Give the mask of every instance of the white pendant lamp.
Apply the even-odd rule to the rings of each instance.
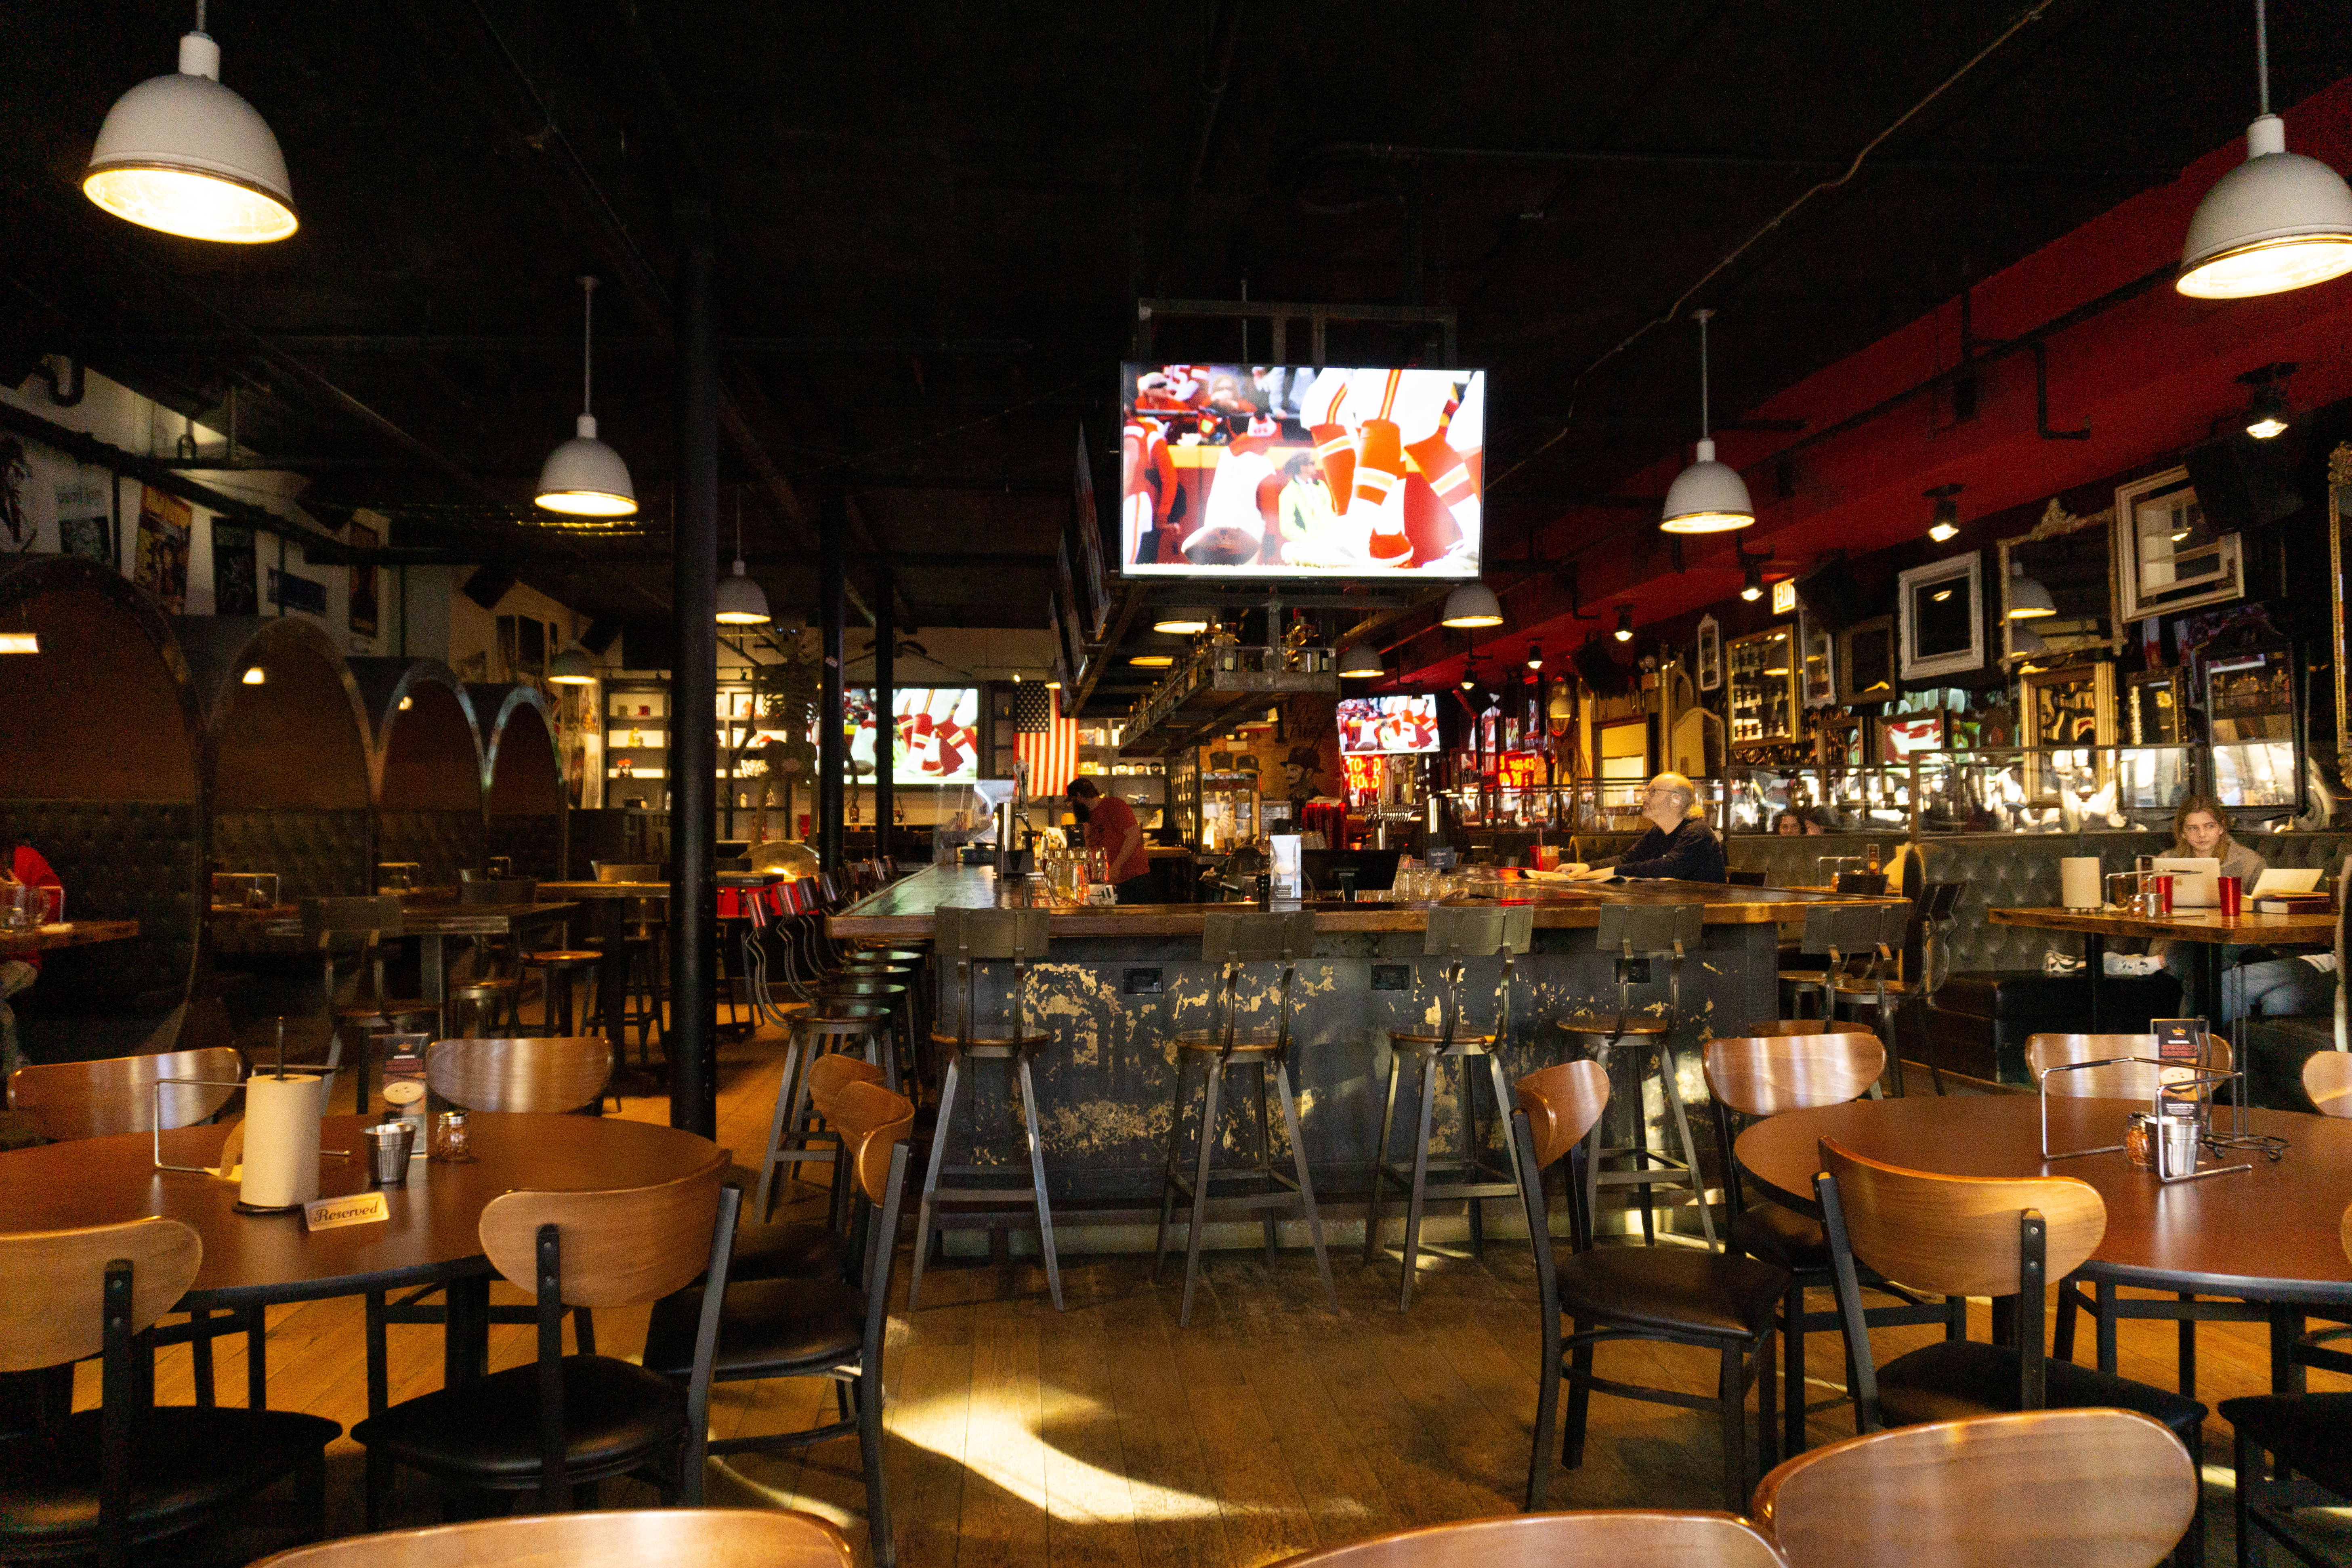
[[[556,655],[550,665],[547,679],[551,683],[558,685],[587,685],[594,683],[596,678],[591,658],[582,644],[575,640]]]
[[[1386,674],[1380,654],[1369,644],[1359,643],[1349,647],[1342,655],[1338,672],[1342,679],[1377,679]]]
[[[219,81],[220,50],[205,31],[205,0],[197,0],[195,28],[181,38],[177,73],[147,79],[119,98],[101,124],[82,183],[83,193],[103,210],[131,223],[184,237],[230,244],[264,244],[286,239],[299,227],[283,153],[267,123],[247,101]]]
[[[1445,600],[1440,624],[1451,628],[1480,628],[1503,625],[1505,618],[1498,598],[1482,581],[1472,581],[1454,589]]]
[[[2043,618],[2056,616],[2057,609],[2048,589],[2036,579],[2026,574],[2022,562],[2012,562],[2008,599],[2007,618],[2013,621]]]
[[[1706,323],[1714,312],[1708,308],[1692,312],[1700,328],[1702,407],[1702,436],[1696,447],[1696,459],[1671,484],[1664,508],[1661,530],[1672,533],[1706,533],[1733,531],[1752,525],[1757,521],[1748,489],[1736,469],[1717,460],[1715,446],[1710,437]]]
[[[738,546],[730,574],[719,579],[715,596],[715,619],[719,624],[730,626],[767,625],[772,618],[762,588],[747,575],[742,554],[741,491],[738,490]]]
[[[592,518],[634,517],[638,509],[627,467],[616,452],[597,438],[597,423],[590,411],[593,384],[593,294],[597,279],[583,276],[583,410],[578,418],[575,437],[558,447],[545,461],[534,499],[541,509],[564,515]]]
[[[2313,286],[2352,270],[2352,189],[2332,167],[2315,159],[2286,152],[2284,122],[2270,110],[2264,0],[2255,0],[2259,115],[2247,131],[2248,159],[2222,177],[2205,195],[2189,222],[2177,288],[2185,296],[2239,300]]]

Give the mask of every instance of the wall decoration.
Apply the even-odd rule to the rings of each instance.
[[[2099,660],[2028,673],[2020,678],[2025,747],[2083,747],[2113,745],[2115,739],[2115,667],[2111,661]]]
[[[347,616],[352,636],[373,639],[379,634],[378,568],[373,563],[354,563],[350,568]],[[380,544],[380,537],[373,527],[355,521],[349,525],[348,542],[357,552],[373,551]]]
[[[0,552],[30,552],[36,542],[36,525],[26,505],[26,489],[31,479],[31,467],[23,443],[13,436],[0,436]]]
[[[2329,595],[2333,645],[2336,724],[2339,776],[2344,773],[2345,759],[2352,751],[2347,738],[2352,736],[2352,671],[2347,671],[2347,633],[2344,531],[2352,516],[2352,442],[2337,446],[2328,457],[2327,529],[2330,569]]]
[[[1900,630],[1900,677],[1906,681],[1976,672],[1986,661],[1980,553],[1973,552],[1902,573],[1897,582]]]
[[[1703,616],[1697,626],[1696,662],[1697,688],[1701,692],[1712,692],[1718,689],[1722,683],[1721,641],[1719,624],[1713,616]]]
[[[1892,616],[1880,616],[1851,625],[1837,635],[1838,702],[1848,706],[1892,700],[1898,694],[1895,626]]]
[[[118,549],[110,475],[98,470],[81,470],[58,481],[55,489],[61,553],[115,565]]]
[[[189,542],[194,510],[188,503],[150,487],[142,486],[133,580],[152,594],[170,615],[185,613]]]
[[[2188,739],[2186,725],[2185,677],[2183,669],[2174,667],[2143,670],[2127,677],[2126,696],[2119,714],[2122,743],[2128,745],[2168,745],[2184,743]]]
[[[1809,710],[1834,706],[1838,700],[1838,689],[1835,678],[1834,637],[1827,628],[1817,624],[1810,615],[1801,615],[1799,624],[1800,686],[1803,706]]]
[[[1800,711],[1795,626],[1784,626],[1731,641],[1727,649],[1729,696],[1729,738],[1734,746],[1780,744],[1798,739]]]
[[[215,522],[211,532],[215,616],[254,616],[259,613],[256,531],[251,529]]]
[[[2186,467],[2177,467],[2117,487],[2112,533],[2121,620],[2129,621],[2237,599],[2243,595],[2242,563],[2238,533],[2216,534],[2189,481]]]
[[[2032,531],[1998,544],[1998,562],[2000,590],[1998,606],[2004,659],[2080,656],[2094,650],[2103,653],[2120,652],[2126,639],[2119,609],[2110,539],[2112,510],[2084,517],[2067,512],[2053,497]],[[2025,621],[2011,621],[2008,616],[2016,568],[2048,590],[2058,614]]]

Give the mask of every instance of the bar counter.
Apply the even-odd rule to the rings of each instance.
[[[1058,1037],[1034,1065],[1049,1185],[1056,1199],[1102,1204],[1129,1220],[1156,1208],[1175,1077],[1174,1033],[1210,1026],[1215,966],[1201,961],[1202,917],[1214,904],[1055,908],[1050,922],[1052,947],[1032,968],[1027,1014]],[[1597,950],[1592,930],[1609,902],[1699,902],[1706,910],[1703,942],[1682,968],[1683,1022],[1674,1036],[1680,1091],[1687,1106],[1707,1102],[1698,1048],[1706,1038],[1778,1016],[1778,946],[1826,896],[1761,888],[1654,882],[1638,884],[1525,885],[1534,903],[1533,951],[1516,959],[1509,1037],[1499,1049],[1508,1078],[1567,1058],[1570,1048],[1552,1019],[1618,1004],[1612,956]],[[1369,1176],[1388,1072],[1387,1030],[1438,1026],[1437,963],[1423,955],[1428,906],[1308,901],[1319,933],[1313,956],[1297,966],[1292,1075],[1318,1193],[1342,1237],[1356,1226]],[[1034,884],[1001,889],[992,868],[938,868],[923,869],[832,917],[827,928],[837,940],[928,939],[936,910],[1024,901]],[[1017,1109],[992,1063],[977,1064],[981,1159],[1025,1162]],[[1486,1029],[1493,1016],[1500,959],[1470,960],[1464,984],[1465,1028]],[[1441,1073],[1433,1153],[1456,1148],[1463,1134],[1457,1071]],[[1272,1029],[1275,965],[1265,963],[1243,982],[1244,1028]],[[1231,1089],[1220,1140],[1228,1159],[1255,1152],[1255,1106],[1244,1120]],[[1661,1014],[1667,1005],[1666,964],[1632,988],[1633,1012]],[[1668,1147],[1663,1100],[1653,1076],[1644,1079],[1651,1147]],[[952,1032],[960,1002],[950,971],[937,973],[940,1030]],[[981,1026],[1002,1024],[1003,989],[989,984],[978,998]],[[1399,1147],[1410,1157],[1407,1106],[1418,1089],[1410,1071],[1400,1080]],[[1097,1224],[1076,1246],[1133,1244]],[[951,1160],[961,1158],[967,1120],[960,1109]],[[1715,1156],[1696,1110],[1704,1160]],[[1495,1113],[1481,1093],[1481,1120]]]

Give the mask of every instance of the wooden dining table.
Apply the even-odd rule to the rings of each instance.
[[[2043,1160],[2041,1096],[2006,1094],[1867,1100],[1777,1115],[1751,1125],[1735,1141],[1734,1158],[1769,1195],[1808,1213],[1819,1213],[1812,1184],[1824,1136],[1862,1155],[1906,1168],[1961,1177],[2077,1177],[2097,1189],[2108,1211],[2105,1235],[2081,1273],[2106,1307],[2121,1286],[2260,1304],[2259,1312],[2210,1311],[2209,1318],[2259,1316],[2271,1325],[2274,1384],[2290,1393],[2300,1373],[2287,1353],[2309,1308],[2329,1317],[2352,1315],[2352,1269],[2340,1234],[2347,1202],[2352,1202],[2352,1121],[2258,1109],[2246,1111],[2250,1134],[2284,1140],[2285,1154],[2274,1163],[2260,1152],[2230,1153],[2225,1163],[2252,1162],[2252,1170],[2168,1184],[2116,1152]],[[2126,1117],[2148,1107],[2138,1100],[2053,1097],[2048,1100],[2051,1148],[2061,1151],[2121,1144]],[[2115,1312],[2100,1313],[2099,1365],[2115,1370]]]
[[[2310,914],[2257,913],[2250,910],[2227,918],[2215,910],[2184,910],[2162,916],[2144,916],[2119,910],[2082,910],[2049,907],[1989,908],[1985,914],[1989,923],[2080,933],[2090,983],[2091,1031],[2103,1029],[2101,1004],[2105,943],[2112,938],[2175,941],[2197,944],[2199,1003],[2211,1017],[2218,1013],[2222,954],[2228,947],[2257,945],[2327,945],[2333,943],[2337,915],[2332,912]]]
[[[388,1219],[310,1233],[301,1214],[249,1214],[236,1211],[237,1185],[209,1174],[159,1169],[150,1132],[77,1141],[0,1152],[0,1233],[75,1228],[162,1215],[188,1224],[204,1241],[203,1262],[179,1310],[235,1310],[433,1284],[447,1287],[448,1316],[444,1376],[452,1386],[480,1376],[486,1368],[491,1268],[478,1240],[479,1215],[491,1200],[515,1190],[600,1191],[654,1184],[694,1173],[728,1154],[706,1138],[663,1125],[594,1116],[478,1112],[471,1116],[473,1159],[452,1164],[415,1157],[405,1186],[371,1187],[362,1130],[375,1118],[335,1114],[321,1121],[321,1148],[347,1152],[320,1161],[320,1196],[344,1196],[379,1189],[387,1195]],[[172,1165],[209,1166],[218,1161],[228,1126],[206,1124],[162,1133],[162,1159]],[[257,1343],[247,1378],[254,1406],[259,1408],[267,1370]]]
[[[0,959],[132,939],[140,935],[141,926],[138,921],[86,921],[50,922],[26,931],[0,932]]]

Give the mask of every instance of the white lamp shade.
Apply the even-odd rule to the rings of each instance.
[[[101,125],[82,184],[86,195],[104,210],[131,222],[166,233],[214,242],[254,244],[284,240],[299,227],[283,153],[264,119],[244,99],[219,82],[219,49],[208,36],[191,32],[181,38],[179,72],[142,82],[117,100]]]
[[[2025,620],[2053,616],[2058,612],[2048,589],[2036,579],[2019,572],[2011,576],[2009,585],[2009,605],[2006,616],[2011,620]]]
[[[1342,655],[1338,672],[1344,679],[1375,679],[1385,675],[1385,669],[1378,651],[1369,645],[1360,643],[1349,647]]]
[[[2247,161],[2224,175],[2204,196],[2188,226],[2178,290],[2192,297],[2220,299],[2248,298],[2307,287],[2352,271],[2352,190],[2334,169],[2315,159],[2286,152],[2283,121],[2265,115],[2249,126]]]
[[[1497,596],[1482,582],[1474,581],[1458,586],[1448,595],[1441,618],[1443,626],[1458,628],[1483,627],[1502,625],[1505,619]]]
[[[725,625],[765,625],[772,619],[763,590],[745,574],[745,564],[740,557],[734,561],[732,574],[721,578],[718,584],[715,604],[715,619]]]
[[[1736,469],[1715,459],[1715,446],[1711,439],[1703,439],[1696,444],[1696,460],[1679,474],[1667,491],[1660,529],[1673,533],[1704,533],[1732,531],[1754,524],[1754,509],[1747,487]]]
[[[592,662],[584,647],[575,642],[557,654],[549,668],[548,679],[552,684],[568,685],[592,685],[596,679]]]
[[[555,448],[544,464],[535,495],[536,504],[543,510],[571,515],[594,517],[632,517],[638,509],[627,468],[617,453],[596,437],[596,421],[585,413],[578,419],[576,437]]]

